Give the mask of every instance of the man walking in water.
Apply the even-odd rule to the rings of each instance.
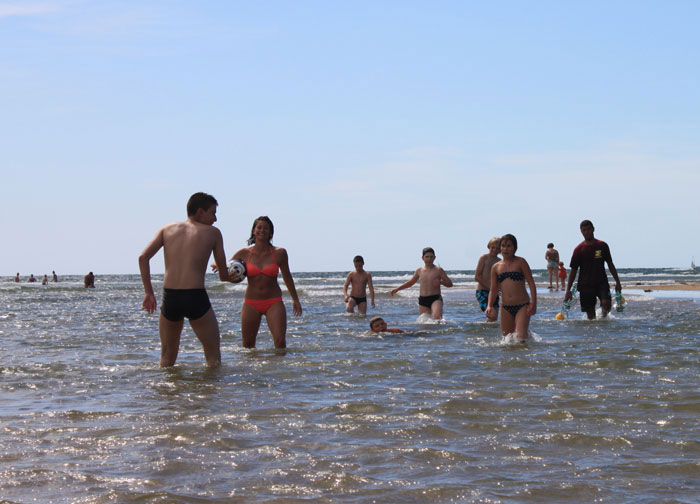
[[[580,294],[581,311],[586,312],[589,320],[596,319],[595,309],[597,298],[600,299],[602,317],[606,317],[611,308],[611,297],[610,288],[605,270],[605,262],[616,283],[616,291],[621,291],[621,284],[615,267],[613,263],[608,245],[603,241],[594,238],[594,226],[590,220],[583,220],[579,226],[584,239],[574,250],[570,265],[570,272],[566,289],[565,300],[569,300],[572,296],[571,289],[579,267],[581,271],[578,283],[578,290]]]
[[[216,220],[217,201],[213,196],[200,192],[192,195],[187,204],[188,220],[167,225],[161,228],[139,257],[139,266],[145,293],[142,308],[149,313],[153,313],[157,305],[150,277],[150,260],[162,247],[164,251],[165,273],[163,283],[163,296],[159,324],[159,331],[161,343],[160,367],[173,366],[177,358],[184,318],[188,318],[191,326],[203,346],[207,367],[217,367],[221,361],[218,323],[205,289],[205,275],[209,258],[213,252],[220,279],[224,281],[233,281],[228,272],[221,231],[212,225]]]

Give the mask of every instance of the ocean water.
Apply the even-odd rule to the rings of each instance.
[[[264,322],[255,350],[241,348],[239,318],[244,286],[218,283],[212,275],[207,286],[221,328],[223,365],[207,371],[199,343],[186,323],[177,366],[160,370],[157,316],[139,311],[143,293],[138,275],[97,275],[96,289],[84,289],[78,276],[45,286],[0,280],[0,503],[154,503],[297,502],[634,503],[700,503],[700,293],[629,290],[641,284],[699,283],[699,272],[671,269],[621,270],[627,309],[604,320],[586,321],[575,304],[567,321],[556,321],[563,294],[544,290],[544,271],[534,271],[539,293],[538,312],[530,323],[534,336],[525,346],[505,343],[497,324],[486,323],[474,297],[473,271],[448,271],[456,287],[444,290],[445,322],[438,324],[418,324],[415,288],[391,297],[387,292],[407,279],[412,272],[373,272],[378,305],[365,316],[344,314],[342,285],[347,272],[294,274],[304,310],[303,317],[289,316],[288,351],[275,351]],[[381,314],[390,325],[407,331],[402,335],[368,333],[368,319]]]

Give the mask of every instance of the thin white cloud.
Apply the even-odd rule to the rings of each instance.
[[[21,2],[23,3],[0,3],[0,18],[15,16],[32,16],[41,15],[58,11],[60,8],[60,4],[47,2],[35,3]]]

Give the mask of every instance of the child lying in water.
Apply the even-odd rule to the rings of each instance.
[[[372,318],[369,323],[371,331],[376,333],[383,332],[399,333],[403,333],[402,329],[394,328],[388,328],[386,323],[382,317],[376,317]]]

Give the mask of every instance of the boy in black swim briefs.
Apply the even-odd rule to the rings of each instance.
[[[371,274],[363,269],[364,263],[363,256],[354,256],[353,263],[356,270],[349,273],[343,286],[343,290],[347,313],[353,313],[356,306],[359,313],[366,314],[367,308],[367,303],[366,290],[369,286],[371,301],[371,306],[375,308],[375,297]],[[348,289],[351,285],[350,294],[348,296]]]
[[[159,331],[161,343],[160,367],[173,366],[177,358],[184,318],[187,317],[204,350],[206,362],[209,367],[217,367],[221,362],[219,329],[217,320],[204,287],[207,263],[213,252],[221,281],[234,281],[227,271],[222,234],[213,224],[216,220],[217,203],[213,196],[203,193],[194,193],[187,204],[188,220],[167,225],[160,229],[139,257],[139,266],[145,293],[142,308],[149,313],[153,313],[157,306],[150,275],[150,259],[163,247],[166,267],[163,283],[164,292],[159,320]]]
[[[392,296],[400,290],[406,289],[420,280],[419,289],[419,314],[430,313],[433,319],[440,320],[443,314],[443,303],[441,293],[441,286],[452,287],[453,283],[442,268],[434,265],[436,256],[434,250],[429,247],[423,248],[422,257],[424,262],[424,266],[417,269],[412,278],[400,286],[391,291]]]

